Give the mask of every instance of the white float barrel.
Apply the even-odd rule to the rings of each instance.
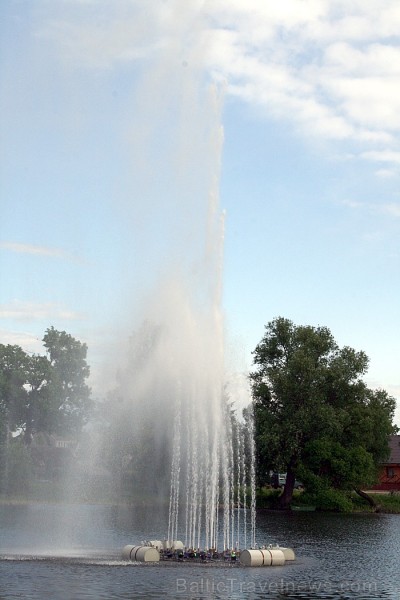
[[[163,544],[163,549],[166,550],[172,550],[183,549],[184,547],[183,543],[181,541],[177,540],[172,541],[170,540],[165,540],[161,543]]]
[[[243,550],[240,554],[240,562],[245,566],[257,567],[262,566],[281,566],[285,564],[285,556],[282,549],[270,548],[272,549],[247,549]]]
[[[182,541],[176,540],[172,542],[172,550],[179,550],[184,549],[184,545]]]
[[[296,557],[295,558],[295,553],[293,549],[280,547],[279,549],[283,552],[285,559],[285,561],[294,561]]]
[[[154,547],[148,546],[131,545],[127,545],[123,548],[122,555],[123,559],[132,561],[136,562],[158,562],[160,559],[160,555],[158,549]]]
[[[158,549],[159,550],[163,549],[163,542],[159,540],[151,540],[150,542],[149,540],[149,545],[153,547]]]

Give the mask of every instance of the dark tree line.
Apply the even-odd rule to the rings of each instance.
[[[249,427],[251,414],[254,418],[257,477],[260,487],[267,482],[270,471],[287,472],[286,483],[279,501],[282,508],[288,507],[292,500],[295,480],[300,478],[309,494],[332,491],[362,490],[376,482],[379,465],[388,455],[388,438],[396,429],[393,425],[395,401],[386,391],[369,389],[363,380],[368,368],[368,356],[349,347],[340,348],[327,327],[298,326],[289,320],[279,317],[267,325],[264,336],[254,351],[254,370],[250,375],[253,395],[252,410],[247,409],[243,424],[237,420],[227,399],[227,419],[231,420],[232,430]],[[17,345],[0,345],[0,476],[4,475],[5,463],[11,472],[14,464],[24,467],[26,474],[32,467],[32,441],[42,435],[56,435],[76,440],[85,424],[92,418],[92,428],[81,437],[81,448],[96,436],[97,455],[84,477],[97,477],[103,482],[106,471],[112,489],[125,489],[130,494],[133,488],[155,492],[169,481],[171,458],[166,438],[173,429],[173,411],[167,402],[163,410],[159,400],[159,394],[167,394],[173,404],[173,385],[168,386],[168,381],[154,379],[155,360],[161,331],[146,323],[131,339],[127,367],[119,370],[117,386],[104,401],[93,406],[88,385],[87,346],[65,332],[49,328],[42,339],[46,354],[29,354]],[[163,427],[154,427],[154,414]],[[149,383],[148,387],[139,385],[143,379]],[[92,454],[81,449],[81,454],[86,457]]]

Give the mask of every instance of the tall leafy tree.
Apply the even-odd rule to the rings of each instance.
[[[6,345],[0,344],[0,414],[4,425],[4,429],[8,431],[13,430],[23,425],[23,411],[26,399],[27,392],[24,386],[26,385],[28,376],[28,356],[18,345]]]
[[[393,430],[392,422],[396,402],[384,392],[368,390],[362,378],[368,369],[368,359],[364,352],[358,352],[348,347],[339,348],[329,329],[325,327],[297,326],[290,320],[280,317],[267,324],[265,334],[253,353],[256,369],[251,375],[255,421],[256,449],[260,479],[270,469],[287,471],[286,484],[280,500],[282,509],[291,503],[296,475],[305,478],[310,485],[318,481],[334,487],[359,489],[364,483],[371,483],[375,477],[377,464],[388,452],[388,436]]]
[[[47,357],[34,354],[35,355],[27,356],[26,364],[27,380],[25,401],[21,412],[24,430],[24,439],[26,444],[30,444],[33,433],[40,431],[53,432],[57,421],[57,408],[51,400],[49,392],[49,387],[52,377],[52,367]]]
[[[0,345],[0,489],[12,489],[7,486],[18,485],[28,480],[27,475],[32,467],[29,446],[35,433],[62,433],[67,435],[76,434],[88,418],[91,405],[89,387],[85,384],[90,372],[86,362],[87,347],[69,335],[51,328],[46,333],[44,340],[48,356],[27,353],[17,345]],[[10,433],[20,430],[19,440],[12,440]]]
[[[51,373],[48,385],[48,400],[50,407],[48,417],[52,412],[53,418],[57,410],[57,422],[53,424],[54,428],[60,432],[77,432],[87,422],[91,408],[90,389],[86,382],[91,370],[87,363],[87,345],[79,341],[64,331],[58,331],[53,327],[47,329],[43,340],[48,356],[51,367]]]
[[[25,386],[27,378],[27,355],[18,345],[6,345],[0,344],[0,489],[3,490],[8,482],[8,462],[10,432],[23,425],[23,418],[22,414],[26,398],[26,391]]]
[[[91,408],[90,389],[86,383],[89,373],[89,368],[86,361],[87,346],[63,331],[57,331],[52,327],[47,330],[43,340],[47,351],[47,357],[36,354],[30,355],[17,345],[0,345],[0,430],[5,439],[10,431],[21,429],[26,444],[30,443],[33,434],[37,432],[58,433],[76,433],[87,420]]]

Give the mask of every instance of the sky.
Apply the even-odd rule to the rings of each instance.
[[[0,343],[20,344],[26,351],[44,353],[41,339],[49,326],[64,330],[88,345],[93,387],[99,396],[113,377],[108,359],[130,336],[157,280],[169,277],[165,264],[191,263],[204,232],[210,192],[215,210],[224,222],[222,290],[227,362],[231,371],[245,373],[252,369],[252,352],[264,333],[264,325],[280,315],[298,324],[329,327],[338,344],[365,351],[371,361],[365,380],[370,387],[385,389],[399,401],[395,421],[400,425],[399,261],[400,257],[400,5],[394,0],[145,0],[6,0],[0,3]]]

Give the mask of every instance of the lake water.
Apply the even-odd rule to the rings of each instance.
[[[120,560],[121,547],[129,543],[139,543],[144,539],[161,539],[166,535],[162,529],[165,516],[156,509],[148,511],[126,507],[83,505],[57,505],[32,504],[18,506],[0,505],[0,599],[64,600],[109,599],[229,599],[260,600],[265,598],[286,599],[400,599],[400,515],[377,515],[371,514],[349,515],[306,513],[287,514],[260,512],[257,516],[257,543],[277,543],[294,548],[298,560],[281,567],[246,568],[234,564],[148,563],[131,563]]]

